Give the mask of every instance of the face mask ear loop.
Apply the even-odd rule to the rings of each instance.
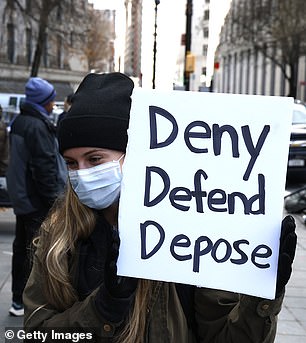
[[[120,162],[120,161],[125,155],[124,153],[116,162]]]

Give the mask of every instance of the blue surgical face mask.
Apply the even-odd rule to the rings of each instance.
[[[91,168],[69,171],[69,178],[73,189],[82,203],[87,206],[94,209],[103,209],[108,207],[118,200],[120,195],[121,184],[122,176],[120,164],[120,160],[125,155],[122,155],[119,160],[115,160],[101,164]]]

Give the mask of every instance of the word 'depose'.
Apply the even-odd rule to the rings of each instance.
[[[235,240],[232,244],[225,239],[221,238],[214,242],[208,236],[200,236],[192,244],[190,238],[185,234],[178,234],[172,240],[169,249],[173,258],[179,261],[184,261],[193,259],[193,272],[199,272],[200,262],[200,258],[210,254],[212,259],[217,263],[223,263],[229,261],[233,264],[240,265],[247,263],[249,258],[244,249],[247,246],[251,243],[246,239]],[[157,253],[164,243],[166,234],[162,226],[154,221],[147,221],[140,224],[141,240],[141,258],[145,260],[150,258]],[[263,244],[257,245],[259,246],[254,247],[250,255],[250,260],[257,268],[264,269],[269,268],[270,264],[264,261],[273,254],[271,248]],[[155,230],[157,229],[159,236],[158,242],[155,245],[150,251],[147,251],[147,241],[151,241],[148,237],[148,230]],[[179,254],[176,250],[178,248],[187,250],[187,253],[183,254]],[[237,253],[239,257],[237,258],[231,258],[233,252]]]

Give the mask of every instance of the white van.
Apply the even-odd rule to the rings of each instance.
[[[23,94],[9,93],[0,93],[0,104],[2,108],[3,112],[3,119],[6,124],[10,124],[10,123],[20,112],[20,105],[25,99],[25,95]]]
[[[19,110],[20,105],[25,98],[25,96],[24,94],[6,93],[0,93],[0,103],[3,108],[11,107],[15,109],[15,110]]]

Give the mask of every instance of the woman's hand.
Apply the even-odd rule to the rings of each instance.
[[[95,305],[100,314],[107,320],[114,323],[120,323],[127,315],[133,303],[138,281],[138,279],[129,277],[122,277],[117,275],[117,261],[119,253],[119,248],[120,242],[119,235],[117,230],[112,230],[111,242],[105,267],[104,282],[100,287],[95,298]]]
[[[295,232],[296,224],[295,226],[295,221],[293,217],[289,215],[284,218],[282,222],[281,230],[280,243],[278,265],[277,277],[276,292],[276,297],[279,297],[284,291],[285,287],[289,280],[291,275],[292,269],[292,264],[294,259],[296,248],[297,240],[297,236]]]
[[[118,276],[117,273],[117,262],[119,254],[120,239],[119,237],[118,230],[114,229],[112,231],[111,243],[110,250],[108,255],[109,257],[106,262],[105,271],[105,286],[111,295],[116,298],[127,298],[131,296],[135,291],[137,286],[138,280],[137,278]]]

